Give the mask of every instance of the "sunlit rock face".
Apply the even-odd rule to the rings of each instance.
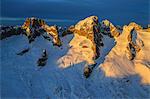
[[[127,26],[125,26],[124,25],[122,34],[118,37],[116,39],[116,44],[115,46],[106,57],[106,58],[103,64],[101,64],[101,67],[103,71],[104,71],[106,76],[113,77],[124,77],[126,76],[138,74],[139,75],[142,77],[142,83],[150,83],[150,80],[147,75],[150,75],[150,69],[149,71],[150,62],[150,58],[148,54],[148,51],[150,51],[150,43],[149,45],[150,40],[148,39],[150,36],[150,32],[148,32],[148,29],[144,30],[143,31],[142,27],[135,23],[131,23]],[[146,73],[146,75],[144,74]]]
[[[58,46],[61,46],[61,44],[62,46],[61,41],[58,34],[58,30],[56,26],[52,26],[44,25],[42,27],[47,33],[49,35],[53,37],[53,43]]]
[[[98,17],[96,16],[91,16],[87,18],[83,20],[82,20],[75,25],[75,26],[70,29],[70,31],[72,31],[74,35],[73,39],[71,40],[69,44],[71,47],[66,55],[59,59],[58,62],[61,65],[59,66],[64,68],[74,64],[75,64],[86,61],[85,62],[90,65],[93,64],[95,64],[95,59],[100,55],[99,50],[102,45],[102,36],[100,32],[99,33],[98,21]]]
[[[58,30],[56,26],[48,26],[45,22],[44,20],[36,18],[27,18],[23,25],[22,26],[22,30],[23,28],[26,32],[26,34],[29,38],[32,43],[32,39],[33,40],[38,36],[39,36],[45,32],[47,32],[47,34],[53,37],[53,43],[58,46],[62,45],[61,44],[61,42],[58,34]]]
[[[120,31],[109,21],[107,20],[103,20],[100,25],[101,25],[101,32],[105,34],[110,36],[111,37],[116,38],[120,35]]]

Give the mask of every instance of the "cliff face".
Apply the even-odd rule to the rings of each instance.
[[[75,64],[86,61],[85,62],[90,65],[95,64],[95,60],[99,55],[99,50],[102,44],[102,36],[100,32],[99,33],[98,22],[98,17],[94,16],[92,16],[87,18],[83,20],[82,20],[75,25],[71,30],[73,32],[74,36],[72,40],[71,40],[69,44],[71,47],[66,55],[61,58],[60,58],[58,62],[59,62],[60,66],[61,67],[65,68],[71,65]]]

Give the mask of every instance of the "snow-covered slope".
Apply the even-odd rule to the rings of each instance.
[[[102,70],[96,69],[93,72],[91,76],[87,80],[83,75],[83,71],[84,63],[77,64],[70,68],[64,69],[60,69],[57,64],[57,60],[67,52],[67,46],[63,46],[63,50],[57,47],[52,46],[52,43],[47,41],[42,38],[38,38],[32,45],[28,45],[28,42],[25,36],[15,36],[1,41],[1,52],[2,50],[1,59],[1,85],[2,87],[1,94],[3,98],[36,98],[40,99],[47,98],[64,98],[66,99],[71,98],[75,99],[80,98],[88,98],[93,99],[98,98],[102,98],[106,99],[111,97],[112,98],[144,98],[149,97],[149,87],[141,84],[140,79],[138,75],[134,75],[128,76],[124,78],[113,78],[105,76]],[[38,68],[36,62],[40,56],[43,49],[46,49],[49,57],[46,66],[41,69]],[[15,55],[18,51],[31,46],[31,50],[27,53],[22,56]],[[63,41],[67,43],[72,38],[72,34],[63,38]]]
[[[69,42],[74,38],[73,34],[62,37],[59,39],[63,42],[61,47],[53,46],[52,42],[47,40],[41,36],[37,37],[34,42],[30,43],[28,42],[28,38],[24,35],[14,36],[4,39],[0,41],[1,45],[1,56],[0,54],[1,62],[1,97],[5,99],[6,98],[23,99],[21,98],[30,99],[76,99],[96,99],[125,98],[129,99],[133,98],[137,98],[142,99],[150,98],[149,73],[149,60],[150,60],[148,52],[149,52],[149,30],[138,30],[133,33],[137,33],[137,45],[140,45],[141,39],[145,46],[140,46],[141,50],[137,53],[133,60],[129,60],[126,56],[124,50],[129,43],[127,39],[127,34],[131,34],[125,31],[118,37],[115,40],[104,34],[102,40],[104,45],[100,50],[100,57],[95,61],[97,64],[89,78],[85,78],[83,74],[84,67],[86,63],[84,61],[79,63],[75,64],[69,68],[60,68],[58,62],[60,58],[67,54],[70,49]],[[48,55],[47,64],[43,67],[37,66],[37,61],[40,57],[42,53],[43,49],[46,49]],[[16,54],[29,47],[29,51],[21,56]],[[131,29],[127,26],[125,26],[124,29]]]

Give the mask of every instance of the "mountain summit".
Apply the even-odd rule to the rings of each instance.
[[[128,25],[124,25],[123,27],[114,25],[108,20],[99,21],[100,19],[96,16],[90,16],[80,21],[66,29],[62,27],[58,26],[51,26],[47,25],[45,21],[41,19],[37,18],[27,18],[22,26],[1,26],[0,36],[1,48],[1,69],[2,97],[7,98],[13,97],[14,98],[35,98],[40,99],[47,98],[45,99],[54,98],[63,98],[68,99],[72,98],[79,99],[77,98],[86,99],[95,99],[102,98],[106,99],[113,98],[124,98],[128,99],[135,98],[145,99],[150,98],[149,94],[150,92],[149,87],[150,89],[150,57],[149,53],[150,49],[150,28],[148,27],[144,28],[136,23],[132,22]]]
[[[127,25],[123,27],[123,31],[120,36],[116,38],[116,44],[109,53],[106,57],[104,62],[101,67],[105,72],[105,73],[107,76],[116,77],[123,77],[131,75],[138,74],[141,76],[143,84],[144,83],[150,83],[150,80],[148,75],[150,74],[149,67],[150,64],[149,63],[150,58],[147,51],[149,51],[150,50],[149,43],[146,42],[150,41],[147,39],[150,37],[150,33],[149,29],[141,29],[143,28],[135,23],[130,23],[127,27]]]

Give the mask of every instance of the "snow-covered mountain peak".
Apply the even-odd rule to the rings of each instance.
[[[72,31],[74,35],[73,39],[71,40],[69,44],[71,47],[68,52],[67,55],[63,56],[58,62],[59,62],[61,67],[65,68],[70,66],[71,65],[86,61],[89,65],[95,64],[95,60],[99,55],[99,50],[102,44],[102,36],[100,32],[99,33],[98,22],[98,17],[96,16],[92,16],[78,22],[74,27],[74,29],[72,29]]]
[[[141,75],[143,84],[144,83],[150,83],[150,80],[148,76],[144,76],[144,72],[145,73],[148,75],[150,74],[150,70],[146,67],[150,65],[149,63],[150,59],[148,53],[149,50],[150,52],[149,42],[148,37],[150,36],[150,32],[147,32],[147,30],[143,30],[142,27],[134,23],[130,23],[128,26],[124,26],[123,29],[123,31],[120,36],[116,38],[116,44],[109,53],[106,57],[105,61],[101,65],[102,70],[104,71],[106,76],[113,77],[123,77],[136,74]],[[141,69],[136,69],[139,68]],[[142,59],[143,58],[145,59]]]

